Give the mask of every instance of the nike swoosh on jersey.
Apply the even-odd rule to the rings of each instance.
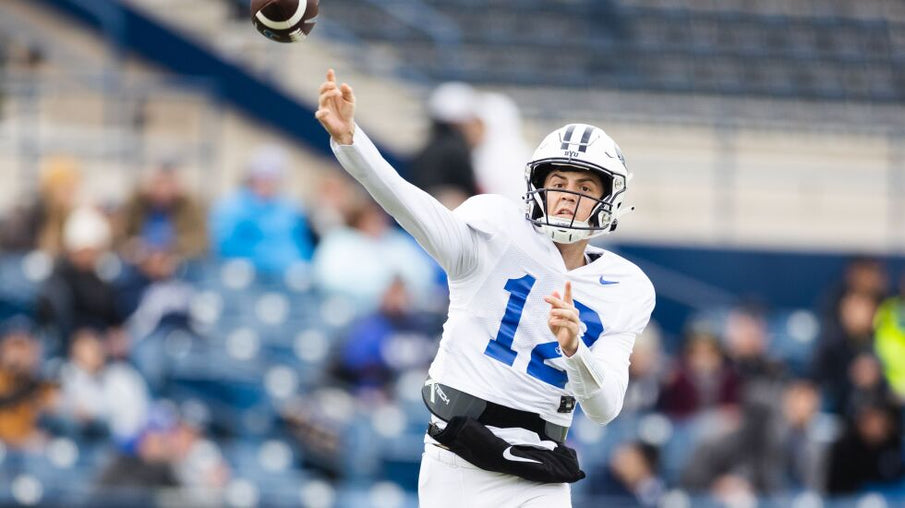
[[[599,283],[602,285],[610,285],[617,284],[620,282],[618,281],[610,281],[605,279],[601,276],[599,280]]]
[[[541,462],[536,460],[522,457],[519,457],[512,454],[511,451],[512,446],[508,446],[503,453],[503,458],[510,461],[519,462],[524,462],[541,464]]]

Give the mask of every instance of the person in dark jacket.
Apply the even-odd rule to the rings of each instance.
[[[447,83],[437,88],[429,99],[428,108],[432,123],[431,130],[427,143],[415,156],[410,163],[411,179],[412,183],[428,192],[448,206],[453,207],[478,192],[472,161],[472,149],[479,144],[483,136],[483,124],[476,112],[476,94],[470,86],[463,83]]]
[[[863,395],[864,389],[873,386],[877,392],[883,392],[886,388],[882,381],[882,370],[874,357],[874,317],[877,307],[874,299],[868,294],[857,292],[850,292],[841,299],[839,305],[839,327],[831,329],[821,337],[814,357],[813,376],[822,386],[828,410],[838,414],[844,414],[851,411],[851,408],[858,395]],[[875,365],[878,376],[868,376],[866,371],[871,370],[871,360]],[[874,382],[864,379],[869,377],[878,377]]]
[[[902,479],[905,474],[905,465],[902,458],[900,433],[901,425],[893,408],[884,399],[865,399],[856,410],[854,417],[845,432],[832,446],[829,462],[829,468],[826,485],[827,491],[832,494],[843,494],[856,492],[870,484],[891,484]]]
[[[113,286],[98,275],[97,268],[98,262],[109,246],[111,235],[108,220],[99,212],[90,208],[80,208],[71,213],[66,221],[63,232],[64,256],[59,260],[50,276],[45,282],[39,293],[37,314],[39,322],[59,343],[51,345],[51,353],[64,354],[68,349],[68,339],[74,331],[83,328],[105,330],[120,326],[124,320],[116,305],[116,296]]]

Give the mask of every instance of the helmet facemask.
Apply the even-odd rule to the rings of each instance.
[[[588,168],[578,164],[542,163],[528,165],[528,191],[526,196],[527,208],[526,218],[536,227],[545,232],[557,243],[572,243],[610,232],[616,228],[614,209],[615,197],[625,189],[623,177],[597,168]],[[573,172],[589,171],[598,176],[603,186],[602,196],[597,197],[570,190],[547,188],[543,186],[547,177],[554,170]],[[554,210],[549,210],[548,196],[551,192],[559,195],[566,194],[575,196],[574,213],[571,218],[553,216]],[[592,201],[593,205],[586,220],[579,220],[578,214],[583,202]]]

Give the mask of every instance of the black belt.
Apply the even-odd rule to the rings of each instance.
[[[520,427],[535,432],[543,438],[560,443],[564,442],[569,428],[543,420],[538,414],[511,408],[488,401],[428,379],[422,389],[422,397],[429,410],[437,417],[447,422],[458,416],[472,418],[485,425],[504,428]]]

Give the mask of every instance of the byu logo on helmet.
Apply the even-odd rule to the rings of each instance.
[[[592,137],[596,128],[589,125],[580,125],[572,124],[567,126],[561,136],[561,150],[566,151],[571,151],[571,146],[577,146],[577,153],[586,153],[589,145],[596,141],[596,136],[593,140]],[[580,135],[576,134],[576,127],[583,129]]]

